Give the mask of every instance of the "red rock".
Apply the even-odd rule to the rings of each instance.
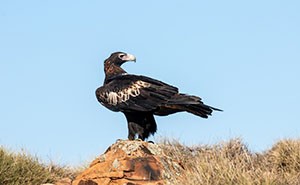
[[[119,140],[107,149],[107,151],[92,162],[89,168],[84,171],[79,175],[76,178],[72,183],[72,185],[161,185],[165,184],[163,179],[174,174],[167,174],[166,170],[170,172],[169,168],[178,168],[179,164],[172,161],[163,154],[162,150],[158,145],[142,141],[123,141]]]

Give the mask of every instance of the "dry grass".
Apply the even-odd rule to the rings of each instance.
[[[211,146],[188,147],[176,142],[170,142],[166,141],[160,145],[164,148],[164,152],[175,161],[179,162],[184,169],[179,175],[172,175],[172,177],[166,180],[171,184],[193,185],[198,184],[216,185],[221,184],[243,184],[286,185],[291,185],[300,184],[300,140],[283,140],[278,142],[269,150],[260,154],[250,152],[245,144],[242,143],[240,139],[234,139],[227,142]]]
[[[253,153],[249,151],[246,145],[242,143],[240,139],[235,139],[215,145],[208,145],[193,147],[188,147],[181,144],[176,141],[165,141],[159,144],[168,158],[164,163],[171,163],[165,177],[167,184],[193,185],[197,184],[212,185],[236,184],[243,185],[254,185],[258,184],[267,185],[300,185],[300,140],[292,140],[288,139],[279,141],[269,150],[262,153]],[[71,170],[55,165],[47,165],[41,164],[37,158],[23,153],[14,154],[5,150],[0,147],[0,185],[39,185],[43,183],[52,183],[62,178],[67,177],[73,179],[76,174],[75,170]]]
[[[47,165],[41,164],[37,158],[24,153],[19,153],[15,154],[4,149],[0,146],[0,185],[39,185],[43,183],[52,183],[61,178],[66,177],[71,177],[75,174],[71,170],[61,167],[54,165]]]

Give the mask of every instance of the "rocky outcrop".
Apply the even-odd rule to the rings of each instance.
[[[165,155],[159,145],[142,141],[126,141],[118,140],[117,142],[108,148],[106,152],[97,158],[91,163],[89,168],[84,171],[79,175],[76,178],[72,183],[72,185],[163,185],[167,183],[163,180],[167,178],[170,179],[174,175],[179,175],[182,170],[181,166],[176,162],[172,161],[169,157]]]

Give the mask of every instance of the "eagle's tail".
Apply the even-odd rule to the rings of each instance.
[[[208,118],[208,116],[212,114],[213,111],[222,111],[221,109],[215,108],[207,105],[202,102],[200,97],[183,94],[177,94],[169,100],[167,104],[159,108],[161,109],[155,114],[160,115],[166,115],[178,112],[185,111],[201,117],[204,118]]]
[[[200,103],[198,104],[193,104],[189,105],[189,104],[184,105],[185,111],[186,111],[195,115],[199,116],[203,118],[207,118],[211,115],[213,111],[223,111],[221,110],[204,104],[205,103]]]

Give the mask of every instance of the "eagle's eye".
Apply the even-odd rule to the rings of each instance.
[[[118,58],[119,56],[119,59],[123,60],[121,59],[126,55],[124,54],[119,54]]]

